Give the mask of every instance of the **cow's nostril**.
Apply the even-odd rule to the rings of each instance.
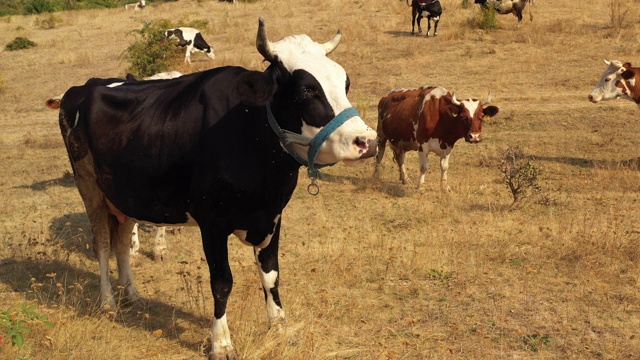
[[[356,137],[354,141],[354,145],[359,148],[366,149],[367,147],[367,141],[365,137],[364,137],[358,136],[360,137]]]

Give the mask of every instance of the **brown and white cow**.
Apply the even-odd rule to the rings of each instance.
[[[428,168],[428,152],[434,152],[440,157],[441,179],[441,186],[443,191],[450,191],[447,181],[447,174],[449,157],[454,145],[459,139],[463,138],[470,143],[477,143],[481,141],[481,131],[484,118],[494,116],[500,111],[496,106],[483,107],[490,101],[490,95],[483,101],[472,99],[458,100],[454,94],[439,86],[430,86],[413,89],[400,89],[392,91],[380,100],[378,106],[378,121],[377,132],[379,139],[379,146],[375,168],[374,177],[379,176],[379,166],[383,158],[387,140],[394,153],[394,158],[399,167],[400,179],[403,184],[407,184],[407,177],[404,162],[404,156],[406,151],[418,151],[420,160],[420,176],[418,182],[418,189],[424,182],[425,174]]]
[[[607,66],[599,81],[588,97],[591,102],[596,103],[600,101],[619,99],[626,99],[635,102],[640,108],[640,67],[632,67],[630,62],[623,63],[616,60],[609,61],[603,60]]]
[[[523,17],[523,11],[526,5],[529,0],[475,0],[474,2],[481,5],[484,10],[492,8],[499,14],[512,14],[518,18],[518,24],[522,21]],[[530,11],[529,13],[531,22],[534,19]]]

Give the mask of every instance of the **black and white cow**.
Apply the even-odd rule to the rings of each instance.
[[[263,20],[260,18],[256,43],[258,51],[271,65],[263,72],[230,66],[189,74],[172,80],[128,82],[116,87],[96,86],[101,80],[91,79],[84,85],[70,88],[63,97],[60,110],[60,127],[74,172],[75,181],[84,202],[94,237],[94,249],[99,260],[101,302],[112,308],[116,305],[109,280],[108,265],[110,250],[114,250],[118,265],[118,281],[129,301],[139,298],[131,273],[129,262],[129,235],[135,223],[141,221],[157,224],[198,225],[209,268],[214,310],[210,359],[236,359],[227,323],[226,306],[233,284],[228,258],[228,236],[233,233],[244,243],[253,247],[267,306],[268,318],[273,325],[282,322],[285,316],[278,292],[279,273],[278,248],[282,213],[296,188],[300,164],[307,166],[313,183],[319,167],[343,161],[352,165],[375,155],[377,150],[376,132],[367,126],[348,99],[349,77],[341,66],[327,57],[340,43],[341,31],[328,43],[317,43],[306,35],[292,35],[275,42],[268,41]]]
[[[428,20],[428,28],[426,34],[427,38],[429,36],[429,32],[431,28],[431,21],[434,20],[434,29],[433,36],[437,36],[437,30],[440,18],[442,14],[443,10],[439,0],[413,0],[409,3],[410,0],[406,0],[407,5],[412,6],[412,29],[411,33],[415,34],[415,25],[417,20],[418,29],[419,33],[422,33],[421,24],[421,19],[426,16]]]
[[[210,58],[215,60],[215,56],[212,48],[203,38],[200,31],[193,28],[182,27],[178,28],[165,30],[165,36],[167,39],[173,37],[177,38],[179,41],[176,47],[186,47],[185,64],[190,64],[191,62],[190,57],[191,53],[198,51],[202,52]]]

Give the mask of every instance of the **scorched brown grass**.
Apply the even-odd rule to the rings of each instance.
[[[144,12],[133,14],[120,9],[64,12],[55,14],[61,21],[52,29],[40,29],[41,16],[13,16],[0,18],[0,45],[23,35],[38,44],[34,49],[0,53],[0,170],[0,311],[29,300],[37,304],[39,312],[48,314],[54,325],[51,330],[32,323],[23,350],[12,347],[1,329],[0,358],[61,359],[202,359],[210,332],[212,308],[207,271],[197,229],[189,228],[168,237],[171,259],[161,265],[150,260],[150,234],[143,231],[142,255],[133,272],[146,304],[142,309],[103,313],[98,310],[98,270],[84,207],[69,175],[70,167],[57,125],[58,113],[44,108],[44,100],[92,77],[123,76],[126,65],[119,58],[133,39],[126,34],[150,19],[207,19],[209,24],[202,34],[214,46],[216,61],[194,53],[192,65],[175,69],[186,73],[231,64],[259,70],[266,66],[254,48],[258,17],[264,16],[271,39],[304,32],[320,42],[330,39],[339,27],[345,35],[333,57],[351,76],[350,100],[372,127],[377,123],[377,101],[393,88],[441,85],[464,97],[482,98],[491,90],[500,113],[484,126],[484,141],[476,146],[460,142],[452,153],[449,180],[453,194],[440,194],[438,161],[434,157],[422,192],[399,184],[397,170],[387,150],[380,181],[372,181],[373,163],[355,168],[339,165],[326,170],[317,197],[306,194],[307,176],[302,170],[297,191],[283,216],[281,255],[281,293],[288,319],[285,333],[268,330],[264,301],[250,249],[230,238],[230,254],[235,283],[228,310],[233,343],[243,359],[640,359],[640,171],[640,109],[626,100],[592,105],[586,98],[604,69],[603,59],[640,62],[639,1],[615,2],[629,7],[623,26],[613,26],[610,0],[538,0],[526,6],[524,22],[517,28],[515,16],[498,16],[499,29],[487,33],[474,27],[478,6],[462,7],[460,0],[441,0],[444,8],[437,39],[410,35],[410,9],[400,0],[301,1],[267,0],[231,5],[214,1],[182,1],[148,6]],[[540,205],[534,198],[516,207],[498,171],[499,153],[508,146],[518,146],[545,174],[543,189],[552,201]],[[415,185],[419,167],[416,153],[407,155],[407,169]]]

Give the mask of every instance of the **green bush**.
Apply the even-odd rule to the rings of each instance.
[[[16,37],[16,38],[5,46],[5,50],[9,51],[13,51],[17,50],[26,49],[37,46],[34,42],[26,38],[22,37]]]
[[[490,3],[487,3],[486,6],[481,6],[481,10],[476,20],[476,25],[477,23],[478,28],[485,30],[490,30],[498,28],[497,13],[494,5]]]
[[[208,25],[208,21],[204,20],[195,20],[188,22],[179,22],[178,24],[166,19],[160,19],[147,22],[140,20],[136,20],[142,23],[142,28],[138,30],[134,30],[128,33],[136,39],[125,51],[120,57],[131,64],[126,71],[137,77],[144,77],[153,75],[157,73],[166,71],[173,70],[181,64],[184,58],[184,53],[182,49],[175,46],[175,41],[167,41],[164,34],[167,29],[179,27],[191,27],[203,29]]]
[[[54,4],[49,0],[26,0],[24,7],[24,12],[27,14],[41,14],[46,12],[50,13],[55,11]]]
[[[51,29],[56,28],[57,24],[62,23],[62,19],[58,17],[53,14],[48,15],[36,21],[37,26],[41,29]]]

